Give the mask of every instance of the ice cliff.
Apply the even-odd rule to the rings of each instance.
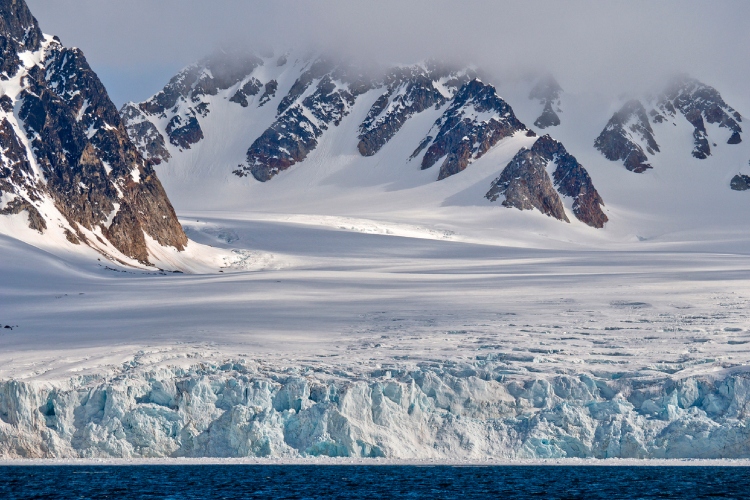
[[[0,382],[0,457],[243,457],[351,456],[362,457],[477,459],[492,457],[534,458],[538,457],[737,458],[750,456],[750,375],[740,372],[677,379],[605,378],[586,374],[541,376],[523,379],[503,375],[504,362],[490,358],[465,364],[438,364],[374,369],[357,373],[325,364],[288,368],[244,360],[217,365],[199,363],[189,368],[124,368],[106,377],[82,376],[63,382],[7,380]]]

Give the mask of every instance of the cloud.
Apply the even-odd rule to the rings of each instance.
[[[351,0],[278,0],[271,2],[243,0],[120,0],[111,2],[98,0],[27,0],[45,32],[58,34],[66,44],[80,46],[118,104],[127,99],[142,99],[155,92],[181,67],[225,45],[243,46],[249,49],[314,47],[384,64],[415,61],[431,57],[475,65],[499,75],[536,68],[550,69],[567,90],[638,93],[650,89],[671,72],[687,72],[721,89],[730,103],[732,95],[746,103],[745,81],[750,77],[750,62],[744,53],[750,42],[746,21],[750,16],[750,3],[740,0],[716,2],[689,0],[655,2],[639,0],[623,2],[535,0],[520,2],[489,0],[448,1],[444,0],[381,0],[374,2]]]

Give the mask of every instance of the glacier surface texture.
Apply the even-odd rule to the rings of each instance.
[[[369,372],[341,372],[324,364],[285,369],[243,359],[219,365],[201,363],[188,367],[151,370],[128,366],[108,377],[84,376],[57,383],[11,380],[0,382],[0,457],[284,457],[317,456],[460,459],[588,457],[679,458],[738,458],[750,456],[749,423],[750,377],[742,372],[677,379],[599,378],[585,374],[510,379],[503,374],[504,362],[491,356],[466,364],[427,364],[413,369],[383,368]]]

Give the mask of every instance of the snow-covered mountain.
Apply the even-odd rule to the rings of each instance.
[[[270,185],[294,165],[312,172],[318,162],[346,164],[347,175],[358,176],[354,169],[364,170],[369,163],[399,165],[402,172],[380,172],[362,184],[362,177],[343,190],[364,192],[375,183],[404,181],[404,177],[416,177],[416,169],[428,171],[408,184],[429,191],[429,184],[460,174],[502,143],[511,151],[519,151],[537,136],[517,116],[493,85],[481,81],[473,69],[456,69],[431,61],[411,66],[400,66],[379,72],[318,56],[241,56],[222,52],[187,68],[174,77],[163,90],[144,103],[128,103],[120,110],[129,133],[145,157],[172,165],[160,167],[165,173],[204,187],[201,197],[210,205],[233,198],[224,191],[212,192],[217,180],[225,180],[234,190],[247,184],[239,180],[247,177],[254,191],[264,190],[255,181]],[[560,87],[551,76],[540,79],[528,96],[542,105],[540,120],[547,126],[561,123],[551,106],[559,106]],[[570,213],[593,227],[603,227],[607,216],[581,217],[578,204]],[[455,183],[431,202],[445,202],[446,195],[456,195],[466,182]],[[489,169],[495,170],[495,178],[507,161],[493,159],[494,167],[488,164],[477,174],[485,178]],[[540,210],[565,222],[570,221],[562,204],[555,214]],[[592,193],[597,193],[583,165],[576,164]],[[537,197],[544,187],[533,183],[525,189]],[[534,209],[537,205],[505,203],[506,207]],[[411,199],[414,206],[430,202],[420,195]],[[181,196],[192,189],[174,186],[173,192]],[[478,193],[471,203],[481,203],[483,193]],[[295,199],[295,193],[288,189],[286,199]],[[596,194],[598,211],[604,201]],[[484,192],[491,187],[486,180]],[[499,194],[487,198],[496,201]]]
[[[615,161],[622,160],[627,169],[639,173],[652,168],[649,157],[654,157],[660,150],[657,140],[658,134],[652,126],[672,124],[677,127],[677,121],[687,121],[692,126],[693,146],[691,153],[694,158],[702,160],[708,158],[711,154],[710,140],[717,147],[717,141],[731,145],[742,143],[741,115],[726,103],[716,89],[686,76],[681,76],[670,83],[662,95],[655,100],[646,100],[645,106],[641,100],[633,99],[625,103],[622,108],[613,115],[595,142],[595,146],[607,159]],[[705,123],[715,125],[710,137]],[[646,106],[650,108],[647,113]]]
[[[657,98],[629,99],[592,97],[568,92],[549,74],[519,81],[495,82],[475,69],[450,67],[434,62],[378,70],[327,57],[288,53],[258,56],[220,53],[183,70],[160,92],[146,102],[127,104],[120,110],[130,136],[146,157],[153,159],[177,206],[187,210],[214,209],[280,213],[301,212],[330,215],[399,216],[408,211],[431,212],[437,221],[467,210],[491,224],[492,220],[525,220],[493,207],[528,209],[574,225],[579,235],[584,226],[601,229],[616,239],[671,232],[698,207],[684,209],[693,191],[719,198],[713,208],[734,214],[747,200],[720,194],[741,189],[750,152],[741,141],[741,114],[726,104],[717,90],[687,77],[675,78]],[[537,135],[534,128],[544,131],[563,153],[536,157],[537,174],[526,177],[524,190],[497,187],[523,163],[528,170]],[[559,159],[571,157],[580,185],[566,193],[555,174]],[[656,167],[660,172],[641,181],[624,178],[611,161],[623,162],[627,170],[642,172]],[[694,161],[717,165],[710,171],[686,176]],[[536,216],[523,215],[530,227],[549,227]],[[674,177],[679,177],[683,195],[673,202]],[[684,165],[684,142],[691,141],[689,165]],[[538,201],[552,194],[563,197],[546,206]],[[660,215],[667,224],[655,225],[654,212]]]
[[[1,66],[0,71],[0,232],[43,246],[66,248],[73,246],[89,247],[109,259],[128,265],[153,265],[166,253],[183,251],[189,243],[170,202],[150,162],[145,160],[129,139],[119,114],[102,84],[79,49],[64,47],[58,38],[43,34],[23,0],[1,0],[0,5]]]

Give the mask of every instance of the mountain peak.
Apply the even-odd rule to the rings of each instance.
[[[522,130],[527,130],[526,126],[516,117],[512,109],[497,93],[495,87],[483,83],[475,77],[459,89],[445,113],[436,121],[428,136],[432,142],[422,159],[421,169],[431,168],[440,158],[445,158],[441,165],[438,180],[444,179],[462,171],[473,161],[481,157],[500,140]],[[419,152],[431,142],[425,139],[412,157],[417,157]]]
[[[626,102],[611,118],[602,132],[597,138],[594,145],[606,158],[612,161],[622,160],[628,170],[638,173],[644,172],[652,167],[648,162],[648,157],[644,149],[651,155],[659,151],[659,147],[655,140],[653,130],[650,124],[646,110],[641,102],[635,98]]]
[[[25,212],[27,227],[44,235],[48,240],[88,246],[110,259],[130,265],[153,265],[154,246],[171,247],[177,251],[183,250],[188,242],[151,162],[145,161],[128,137],[119,114],[98,77],[91,68],[80,50],[64,47],[56,38],[44,37],[23,0],[0,0],[0,47],[3,55],[0,79],[0,216],[16,217]],[[19,54],[33,51],[33,57],[22,60]]]
[[[38,50],[44,37],[35,18],[34,18],[24,0],[0,0],[0,54],[3,58],[0,62],[0,79],[6,79],[15,75],[21,62],[18,56],[21,52]]]

